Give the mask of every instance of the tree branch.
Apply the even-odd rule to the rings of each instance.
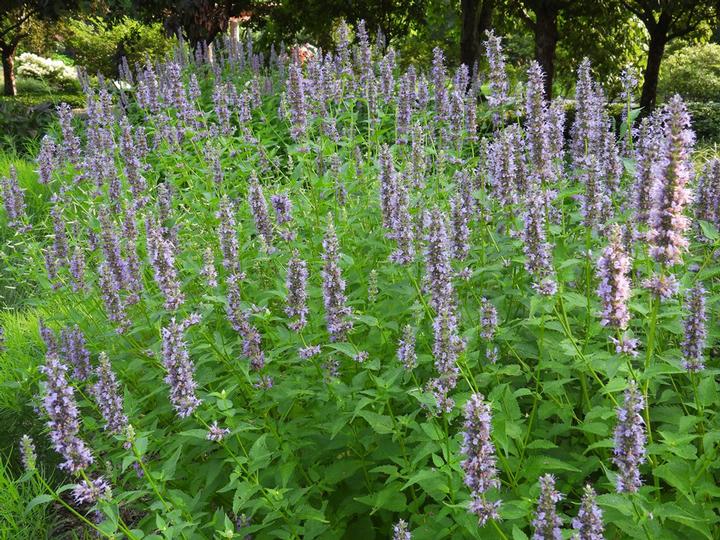
[[[530,18],[522,7],[517,11],[519,17],[528,25],[530,29],[534,31],[536,23]]]
[[[650,14],[648,11],[640,8],[626,0],[621,0],[624,7],[629,11],[635,15],[650,29],[650,26],[655,26],[656,22],[650,10]]]
[[[25,22],[37,12],[37,9],[32,9],[17,22],[4,30],[0,31],[0,37],[4,36],[13,30],[17,29],[22,26]]]

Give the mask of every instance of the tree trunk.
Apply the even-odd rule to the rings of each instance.
[[[460,55],[461,63],[467,65],[472,70],[482,55],[482,42],[486,31],[491,29],[492,23],[492,17],[495,5],[495,0],[461,0],[462,20],[460,48]]]
[[[552,97],[552,87],[554,75],[554,59],[559,35],[557,25],[557,18],[558,14],[557,10],[548,7],[541,4],[535,12],[536,18],[534,26],[535,48],[535,58],[542,68],[545,75],[545,98],[549,101]]]
[[[3,47],[0,51],[0,55],[2,58],[3,73],[4,81],[4,96],[17,96],[14,68],[14,56],[16,47]]]
[[[640,106],[645,114],[649,113],[655,106],[657,94],[657,89],[660,67],[667,39],[667,35],[665,29],[657,26],[650,34],[650,40],[646,66],[644,72],[644,79],[640,102]]]
[[[476,36],[479,52],[481,49],[481,43],[484,37],[486,31],[492,29],[492,19],[496,0],[483,0],[481,8],[477,15]]]
[[[462,23],[460,45],[460,57],[461,63],[472,69],[479,56],[478,44],[477,27],[476,23],[479,4],[483,0],[461,0]]]

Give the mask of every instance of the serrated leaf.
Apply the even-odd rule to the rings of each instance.
[[[371,411],[363,410],[358,412],[358,416],[363,417],[375,431],[380,434],[386,434],[393,433],[393,428],[392,419],[388,416],[381,415]]]

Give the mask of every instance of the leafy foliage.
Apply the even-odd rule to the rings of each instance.
[[[130,64],[143,63],[148,58],[162,58],[172,49],[173,40],[167,37],[160,23],[148,24],[126,17],[113,21],[107,21],[99,17],[69,19],[63,23],[67,34],[67,43],[79,65],[83,65],[91,76],[99,73],[112,78],[117,77],[119,61],[124,55]]]
[[[663,63],[658,88],[660,95],[668,96],[678,93],[688,100],[700,102],[715,100],[720,93],[720,45],[711,43],[680,48],[668,57]]]

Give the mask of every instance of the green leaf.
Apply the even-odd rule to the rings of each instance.
[[[717,403],[718,398],[717,386],[714,377],[703,377],[698,386],[697,393],[700,404],[707,407]]]
[[[704,236],[709,240],[716,241],[720,239],[720,235],[716,227],[712,224],[706,221],[702,220],[698,220]]]
[[[401,512],[405,510],[407,506],[405,495],[401,491],[401,487],[399,483],[395,482],[387,486],[382,490],[374,494],[355,498],[355,500],[373,508],[372,515],[379,509],[389,510],[395,512]]]
[[[358,413],[358,416],[362,416],[376,432],[380,434],[388,434],[393,433],[393,428],[392,419],[388,416],[381,415],[371,411],[363,410]]]
[[[690,512],[682,508],[676,503],[670,502],[654,507],[653,512],[654,516],[663,520],[668,519],[689,527],[700,533],[709,540],[713,539],[712,531],[708,520],[701,517],[702,512]]]
[[[537,439],[527,444],[527,449],[550,449],[557,448],[556,444],[546,440]]]
[[[164,480],[172,480],[175,476],[176,468],[178,460],[182,452],[182,447],[178,447],[171,457],[164,462],[162,469],[162,476]]]
[[[693,472],[688,464],[684,462],[679,462],[676,460],[656,467],[652,470],[654,475],[664,480],[669,484],[679,490],[689,501],[693,500],[691,494],[691,484],[693,476]]]
[[[27,505],[25,509],[25,514],[29,513],[31,509],[41,504],[45,504],[54,500],[53,496],[49,494],[42,494],[33,498]]]
[[[402,488],[404,490],[412,485],[417,484],[434,499],[439,502],[443,500],[446,494],[450,492],[447,483],[447,475],[436,469],[424,469],[412,475]]]
[[[267,466],[272,461],[272,453],[268,447],[267,440],[268,434],[266,433],[260,436],[253,444],[249,452],[250,463],[249,464],[249,468],[253,471],[261,469]]]
[[[357,353],[356,348],[352,344],[343,342],[337,343],[329,343],[327,346],[335,350],[344,354],[350,358],[354,358]]]

